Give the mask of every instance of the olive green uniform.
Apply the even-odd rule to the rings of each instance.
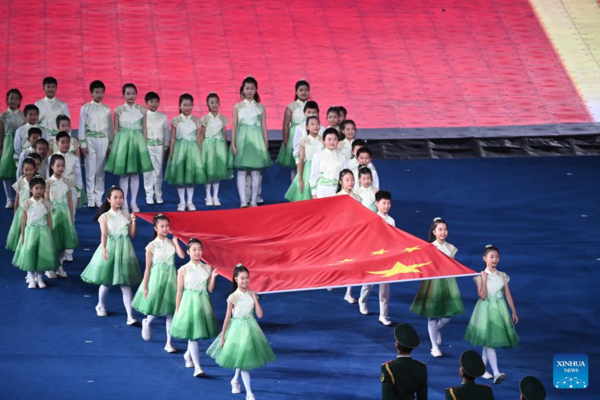
[[[416,395],[416,400],[426,400],[428,397],[427,372],[427,368],[425,364],[410,357],[399,357],[394,360],[382,365],[381,369],[382,397],[383,400],[414,400]]]
[[[493,390],[487,385],[481,385],[474,383],[463,383],[462,385],[446,389],[445,394],[445,400],[494,400]]]

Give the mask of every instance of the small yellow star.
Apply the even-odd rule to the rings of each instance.
[[[374,255],[383,255],[385,253],[389,252],[388,250],[382,249],[381,250],[373,252],[371,252],[373,256]]]
[[[432,263],[430,262],[420,264],[406,265],[399,262],[395,262],[397,263],[392,268],[388,270],[378,271],[367,271],[368,273],[373,274],[381,275],[385,278],[400,274],[409,273],[423,273],[417,269]]]
[[[410,253],[417,250],[421,250],[419,246],[414,246],[416,247],[407,248],[406,247],[404,251]]]
[[[345,259],[341,261],[338,261],[338,263],[341,263],[339,264],[344,263],[351,262],[357,259]]]

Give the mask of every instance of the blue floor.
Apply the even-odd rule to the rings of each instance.
[[[479,272],[484,266],[480,256],[483,246],[492,242],[502,250],[499,269],[511,275],[511,289],[521,321],[517,328],[522,343],[519,349],[498,350],[499,368],[507,374],[507,381],[493,387],[497,399],[518,399],[518,381],[530,373],[544,381],[550,399],[599,399],[600,391],[595,381],[585,390],[559,390],[551,387],[554,353],[587,353],[593,374],[600,364],[599,326],[600,308],[595,292],[600,274],[599,206],[599,157],[376,161],[383,188],[393,192],[392,214],[399,228],[424,238],[433,217],[442,216],[450,223],[449,241],[460,249],[456,259]],[[0,399],[244,399],[230,393],[231,372],[218,367],[207,355],[201,356],[207,379],[192,378],[192,369],[185,369],[181,352],[171,355],[164,352],[164,319],[154,323],[152,343],[142,341],[139,327],[127,327],[119,288],[113,288],[107,306],[111,317],[101,319],[94,314],[98,287],[85,284],[78,278],[99,242],[99,224],[91,222],[94,210],[79,209],[76,220],[81,244],[75,255],[75,262],[66,264],[69,279],[49,281],[47,290],[27,290],[24,273],[11,266],[12,253],[1,249],[0,291]],[[267,295],[261,300],[266,315],[260,323],[278,357],[276,362],[252,373],[252,385],[257,399],[380,399],[380,364],[395,357],[393,330],[377,323],[377,290],[371,295],[370,316],[359,315],[358,306],[345,303],[341,289],[332,293],[323,290]],[[475,285],[469,277],[458,280],[467,313],[454,319],[443,331],[443,359],[430,357],[426,321],[408,312],[419,283],[393,284],[390,315],[394,322],[410,322],[419,331],[422,344],[412,355],[428,364],[430,399],[444,399],[444,388],[458,384],[459,355],[470,346],[462,338],[476,300]],[[269,202],[282,202],[290,172],[274,167],[264,174],[263,197]],[[230,283],[219,278],[213,300],[218,319],[223,320]],[[142,263],[144,247],[151,240],[152,228],[140,220],[138,236],[133,242]],[[239,205],[233,180],[222,184],[221,199],[226,208]],[[0,237],[5,237],[13,214],[8,210],[0,210]],[[175,189],[167,186],[165,211],[174,211],[177,203]],[[198,187],[195,196],[197,206],[204,197],[204,187]],[[139,201],[143,211],[160,210],[157,206],[145,206],[142,194]],[[175,342],[179,350],[186,348],[184,341]],[[108,186],[117,182],[110,176]],[[202,351],[210,344],[201,342]]]

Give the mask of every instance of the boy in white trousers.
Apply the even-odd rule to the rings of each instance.
[[[88,200],[88,207],[101,207],[105,186],[105,167],[107,156],[114,136],[113,129],[113,121],[110,107],[102,103],[105,93],[105,86],[101,81],[97,80],[90,83],[90,93],[92,98],[91,102],[86,104],[82,107],[80,115],[79,134],[80,145],[83,153],[86,176],[86,185]]]
[[[148,110],[146,114],[147,145],[153,167],[153,171],[144,173],[144,187],[146,195],[146,203],[150,205],[155,204],[163,204],[162,194],[163,172],[163,162],[170,143],[169,126],[167,117],[164,113],[157,111],[160,105],[160,98],[158,94],[154,92],[150,92],[145,95],[145,100]]]

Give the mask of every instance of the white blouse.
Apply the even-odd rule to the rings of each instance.
[[[37,201],[32,198],[28,198],[22,205],[23,210],[27,213],[27,226],[38,225],[47,225],[47,214],[51,211],[53,207],[51,203],[43,198]]]
[[[251,295],[250,291],[242,292],[239,288],[227,298],[227,302],[231,303],[234,306],[232,310],[232,318],[247,318],[253,316],[254,308],[254,300]]]
[[[212,273],[212,267],[207,264],[201,263],[197,265],[190,261],[179,269],[179,273],[184,277],[184,289],[198,291],[206,291],[207,289],[208,282]]]
[[[134,104],[130,107],[127,103],[115,108],[114,113],[119,116],[119,131],[124,130],[130,130],[141,131],[143,127],[143,123],[144,117],[146,113],[146,108],[138,104]]]
[[[108,235],[125,236],[129,234],[129,226],[131,222],[131,218],[130,214],[121,210],[116,212],[111,209],[110,210],[101,215],[98,220],[100,222],[105,222],[107,226],[108,231]]]

